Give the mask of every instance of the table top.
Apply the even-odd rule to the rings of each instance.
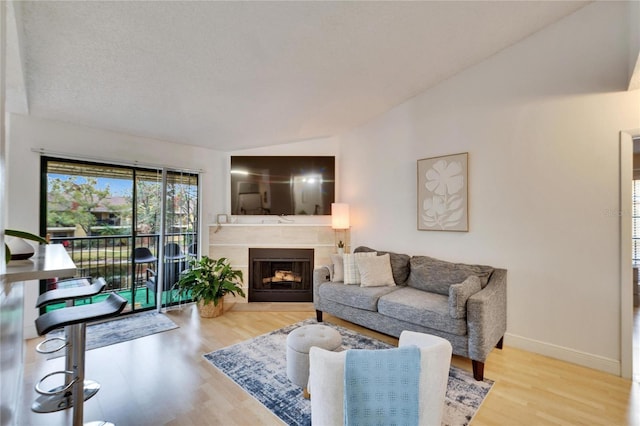
[[[36,252],[31,258],[24,260],[14,260],[10,261],[6,268],[6,272],[3,276],[7,282],[25,281],[52,278],[60,278],[71,277],[76,274],[76,266],[62,244],[49,244],[37,246]]]

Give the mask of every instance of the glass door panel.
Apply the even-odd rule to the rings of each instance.
[[[116,292],[130,301],[125,312],[143,310],[163,306],[178,302],[175,291],[166,291],[174,286],[190,255],[197,253],[198,218],[198,175],[171,171],[164,173],[160,170],[153,170],[43,157],[42,163],[41,222],[41,233],[50,235],[53,243],[63,244],[78,267],[78,277],[104,278],[107,284],[106,291],[97,296],[77,303],[91,303],[102,300],[111,292]],[[41,283],[41,291],[74,285],[74,282],[53,281]],[[51,305],[47,310],[63,307]],[[158,282],[163,282],[163,288],[159,290]]]

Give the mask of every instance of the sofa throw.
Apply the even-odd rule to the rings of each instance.
[[[410,272],[409,264],[410,262],[410,257],[409,255],[383,251],[378,251],[361,245],[354,250],[355,253],[364,252],[376,252],[380,256],[387,254],[389,254],[391,266],[394,282],[398,285],[405,285]]]
[[[418,425],[419,419],[419,387],[420,365],[420,349],[416,346],[405,347],[382,350],[371,350],[355,349],[347,350],[345,357],[344,372],[344,425]]]
[[[462,283],[470,276],[477,276],[480,280],[482,289],[486,286],[492,273],[494,268],[490,266],[478,265],[470,265],[459,263],[452,263],[425,256],[413,256],[410,261],[410,266],[411,270],[407,283],[408,286],[418,289],[448,296],[449,294],[449,287],[454,284]]]

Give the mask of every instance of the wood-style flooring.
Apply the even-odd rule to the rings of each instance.
[[[180,328],[173,330],[87,352],[86,363],[87,377],[97,381],[103,386],[96,396],[85,403],[85,421],[107,420],[121,426],[130,425],[274,425],[282,423],[275,416],[204,359],[203,354],[259,335],[314,316],[312,304],[252,304],[233,305],[221,318],[200,319],[194,307],[189,306],[166,313]],[[486,363],[485,377],[496,382],[473,421],[472,425],[640,425],[640,385],[637,374],[633,382],[600,372],[509,347],[507,340],[503,350],[494,349]],[[47,373],[63,368],[62,358],[49,360],[33,351],[40,339],[32,339],[27,344],[22,408],[18,421],[20,425],[71,425],[71,411],[48,414],[31,413],[30,406],[35,397],[34,383]],[[324,319],[392,343],[397,343],[396,339],[361,328],[326,314]],[[454,356],[453,364],[470,371],[470,361]],[[636,311],[636,336],[638,332],[638,311]],[[640,369],[637,349],[635,365]]]

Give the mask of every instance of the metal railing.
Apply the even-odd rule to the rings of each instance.
[[[159,252],[160,236],[156,234],[138,234],[135,238],[131,235],[89,236],[85,237],[55,237],[51,239],[51,243],[63,245],[78,269],[77,276],[92,277],[103,277],[107,284],[105,291],[110,292],[135,291],[136,287],[144,287],[147,276],[147,269],[155,269],[159,267]],[[168,234],[164,239],[164,244],[171,243],[177,243],[185,256],[194,255],[195,234],[191,232]],[[146,247],[158,260],[154,263],[137,264],[137,269],[133,256],[134,249],[138,247]],[[177,281],[178,276],[174,274],[164,278]],[[182,265],[187,265],[185,260]]]

